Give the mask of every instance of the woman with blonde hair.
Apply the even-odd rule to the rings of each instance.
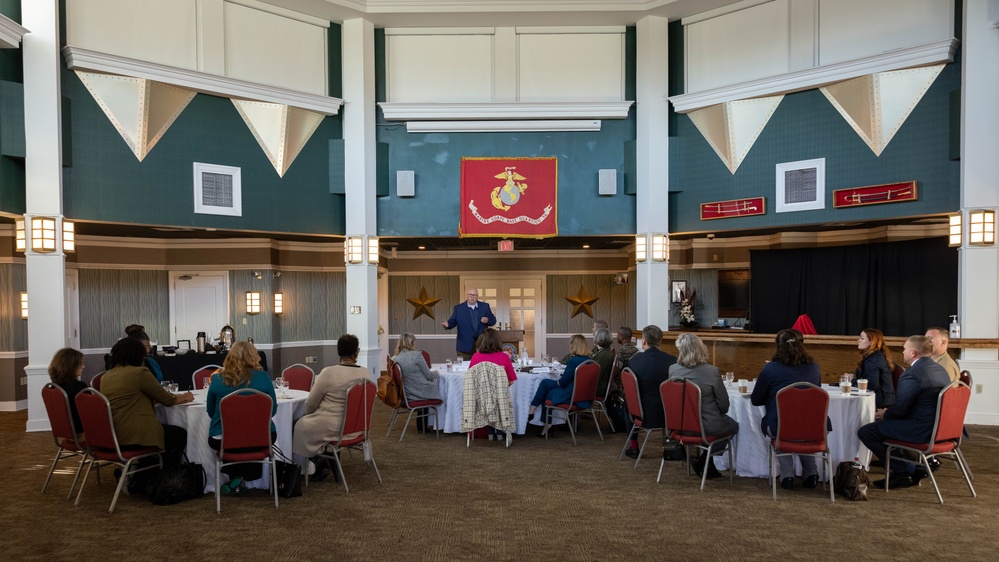
[[[211,448],[217,451],[221,448],[222,423],[219,404],[223,398],[236,391],[247,389],[257,390],[270,396],[272,403],[271,418],[277,411],[277,400],[273,384],[268,374],[262,370],[258,351],[251,342],[237,341],[226,356],[222,367],[212,375],[206,399],[207,412],[211,418],[208,442]],[[226,494],[243,490],[245,481],[260,479],[262,472],[262,465],[249,463],[229,466],[222,469],[230,478],[229,482],[221,487],[221,492]],[[272,443],[276,439],[276,429],[272,419],[270,425]]]
[[[885,346],[883,334],[879,329],[869,328],[862,331],[858,339],[858,349],[861,355],[858,361],[853,383],[857,387],[857,379],[866,379],[868,383],[868,389],[875,394],[876,410],[893,406],[895,399],[895,390],[893,385],[892,376],[893,363],[890,350]]]
[[[707,348],[701,339],[693,333],[683,333],[675,340],[678,351],[677,363],[669,367],[670,380],[686,380],[699,387],[701,394],[701,424],[705,434],[710,436],[735,434],[739,429],[738,422],[726,415],[730,406],[729,397],[718,368],[708,362],[710,356]],[[699,475],[707,463],[709,478],[721,476],[703,452],[694,464]]]
[[[554,404],[563,404],[568,402],[572,396],[574,384],[574,374],[577,367],[589,359],[590,350],[586,338],[579,333],[570,338],[569,345],[570,359],[566,362],[566,366],[562,375],[557,381],[548,379],[542,380],[532,400],[528,416],[529,420],[537,408],[549,400]],[[588,407],[588,402],[580,407]],[[545,436],[542,432],[539,436]]]
[[[396,355],[392,359],[400,368],[403,378],[403,384],[406,395],[409,400],[421,400],[440,399],[440,392],[438,383],[439,373],[429,368],[422,352],[415,348],[415,336],[411,333],[405,332],[400,335],[395,351]],[[426,430],[426,417],[417,417],[417,431],[423,434]]]

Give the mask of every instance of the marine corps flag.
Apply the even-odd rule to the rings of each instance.
[[[459,231],[461,237],[483,237],[488,236],[540,238],[557,236],[557,157],[539,158],[461,158],[461,209]]]

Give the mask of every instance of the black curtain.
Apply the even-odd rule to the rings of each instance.
[[[751,305],[750,320],[755,331],[772,333],[792,326],[800,314],[809,314],[819,334],[854,335],[866,328],[878,328],[887,335],[904,336],[924,333],[929,326],[946,327],[957,310],[958,253],[943,238],[841,247],[751,251]]]

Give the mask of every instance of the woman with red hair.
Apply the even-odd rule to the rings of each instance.
[[[866,379],[868,383],[868,389],[874,393],[877,409],[887,408],[895,402],[895,391],[891,375],[893,367],[890,350],[885,346],[883,334],[879,329],[869,328],[862,331],[858,338],[858,346],[861,356],[858,361],[853,383],[856,387],[858,379]]]

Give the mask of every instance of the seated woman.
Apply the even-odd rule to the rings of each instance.
[[[882,331],[873,328],[869,328],[862,331],[858,339],[858,348],[861,354],[855,373],[853,385],[857,386],[857,379],[866,379],[868,383],[868,389],[875,394],[876,409],[886,409],[895,403],[895,391],[891,373],[894,366],[890,351],[885,345]]]
[[[75,400],[75,395],[89,386],[80,379],[84,370],[83,355],[80,351],[72,348],[63,348],[56,352],[48,367],[48,373],[52,382],[63,389],[67,394],[74,428],[82,440],[84,436],[82,426]]]
[[[579,333],[571,337],[569,342],[570,358],[566,363],[565,369],[559,380],[542,380],[532,400],[528,416],[529,420],[537,408],[549,400],[554,404],[563,404],[570,400],[572,395],[575,371],[578,366],[589,359],[589,348],[585,337]],[[546,436],[545,429],[537,436],[542,437]]]
[[[476,342],[476,350],[469,363],[469,368],[479,363],[488,362],[502,366],[506,372],[509,385],[516,381],[517,377],[509,355],[502,350],[502,342],[498,332],[494,329],[488,327],[479,337]],[[505,439],[505,432],[497,430],[490,426],[487,431],[489,440],[497,439],[501,441]]]
[[[150,355],[151,349],[151,345],[150,340],[143,326],[135,324],[127,326],[125,330],[128,337],[139,341],[144,345],[146,352],[146,358],[144,362],[145,366],[150,370],[159,383],[163,381],[163,375],[161,367],[155,359]]]
[[[346,392],[349,386],[361,379],[368,380],[368,371],[357,364],[359,349],[359,339],[351,334],[342,334],[337,341],[339,365],[324,368],[317,376],[306,402],[306,414],[295,423],[293,439],[293,452],[297,457],[296,462],[301,463],[305,469],[304,460],[308,459],[318,468],[320,459],[316,458],[322,451],[327,441],[339,438],[346,406]],[[322,478],[325,471],[316,473]]]
[[[701,394],[701,425],[705,434],[711,436],[719,436],[735,434],[739,429],[738,422],[726,415],[730,406],[729,397],[719,370],[708,362],[709,354],[707,347],[697,335],[690,333],[683,333],[675,340],[678,351],[677,362],[669,367],[670,380],[685,379],[699,387]],[[712,460],[703,451],[694,464],[699,476],[707,465],[708,479],[720,476]]]
[[[594,334],[594,347],[590,354],[590,359],[600,365],[600,373],[597,384],[597,397],[603,397],[607,389],[607,386],[613,369],[614,355],[611,348],[612,342],[610,331],[606,328],[598,328]],[[619,380],[616,387],[620,388]]]
[[[106,372],[101,381],[101,392],[109,400],[114,427],[120,445],[123,450],[154,446],[164,448],[163,461],[166,467],[178,465],[187,443],[187,432],[183,428],[159,423],[154,408],[154,402],[169,406],[191,402],[194,398],[191,392],[174,394],[163,388],[144,364],[146,356],[145,346],[139,341],[131,338],[122,338],[111,349],[112,368]],[[137,473],[138,478],[130,483],[130,490],[144,490],[144,484],[150,481],[149,471]],[[156,462],[149,459],[144,459],[148,462]]]
[[[616,364],[622,370],[627,367],[632,356],[639,353],[639,349],[633,344],[633,331],[631,327],[623,326],[618,329],[615,338],[616,342],[621,346],[618,350],[616,356]]]
[[[771,361],[766,364],[759,374],[756,384],[751,395],[751,403],[756,406],[765,405],[765,414],[761,421],[761,427],[764,434],[773,437],[777,435],[777,412],[776,393],[785,387],[798,382],[807,382],[821,387],[821,373],[819,367],[803,346],[801,333],[795,330],[781,330],[776,336],[776,349]],[[797,456],[801,464],[805,488],[815,488],[818,481],[818,475],[815,458],[810,456]],[[778,457],[780,465],[780,481],[782,488],[793,489],[795,476],[793,458],[789,456]]]
[[[439,373],[429,368],[421,351],[415,349],[415,336],[411,333],[406,332],[400,335],[395,351],[396,355],[391,358],[399,366],[403,376],[405,393],[409,400],[419,400],[440,399],[440,393],[438,383]],[[420,433],[425,432],[426,419],[422,417],[417,417],[417,428]]]
[[[268,395],[272,401],[271,417],[277,413],[277,401],[273,383],[267,373],[262,370],[257,349],[252,343],[240,341],[234,344],[226,356],[222,368],[213,374],[207,393],[206,404],[207,412],[211,419],[208,434],[208,444],[215,452],[221,449],[222,425],[220,406],[221,400],[233,392],[244,389],[252,389],[260,391]],[[229,476],[229,482],[219,488],[223,494],[240,491],[245,488],[244,481],[260,479],[262,472],[262,465],[254,463],[226,466],[221,470]],[[276,439],[276,429],[272,419],[270,425],[272,444]]]

